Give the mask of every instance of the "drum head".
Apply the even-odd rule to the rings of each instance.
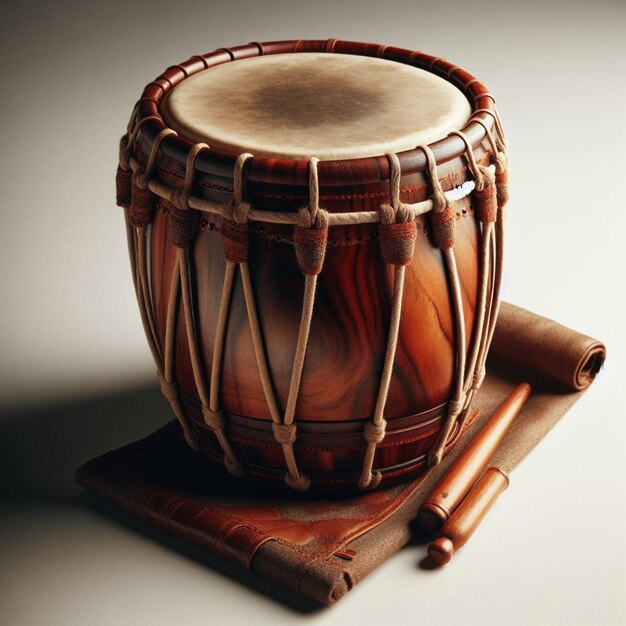
[[[353,55],[314,53],[290,53],[244,59],[214,67],[191,76],[171,90],[161,106],[164,122],[189,141],[208,143],[213,149],[238,154],[246,151],[258,156],[300,159],[315,157],[324,160],[368,157],[411,149],[418,145],[431,143],[464,126],[471,115],[470,103],[460,90],[442,78],[419,68],[383,59]]]

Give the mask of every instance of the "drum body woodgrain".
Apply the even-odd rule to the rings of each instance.
[[[131,260],[140,309],[163,388],[191,444],[210,461],[226,464],[231,473],[269,485],[342,492],[391,484],[415,477],[455,443],[470,412],[471,397],[480,384],[497,311],[502,249],[502,212],[506,198],[503,136],[493,99],[477,80],[444,60],[395,48],[330,40],[257,43],[199,56],[171,68],[144,89],[123,142],[117,201],[126,209]],[[353,55],[420,68],[454,86],[468,101],[467,121],[428,141],[430,148],[411,147],[349,159],[340,145],[340,156],[309,154],[259,154],[259,139],[250,138],[251,149],[202,135],[180,122],[180,112],[168,98],[184,81],[250,58],[285,55],[286,61],[305,52],[327,55]],[[321,272],[306,272],[298,255],[312,230],[322,257]],[[454,228],[452,245],[441,244],[437,188],[454,198],[441,213]],[[410,255],[393,263],[383,248],[396,231],[410,243]],[[305,228],[300,221],[317,193],[325,222]],[[300,376],[294,374],[297,351],[305,344]],[[396,221],[384,231],[381,204]],[[316,133],[315,110],[301,132]],[[313,291],[314,299],[309,318],[303,304]],[[406,212],[412,229],[397,227]],[[338,215],[356,216],[353,223],[341,223]],[[288,418],[290,393],[294,419]],[[394,205],[394,171],[398,193]],[[369,469],[362,469],[369,453]]]

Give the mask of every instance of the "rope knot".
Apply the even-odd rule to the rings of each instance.
[[[131,224],[136,227],[145,227],[151,222],[157,205],[157,197],[149,189],[149,183],[161,143],[168,135],[175,134],[174,130],[164,128],[157,135],[154,140],[146,163],[135,171],[132,177],[132,185],[130,215]],[[128,141],[126,153],[129,161],[131,150],[139,129],[142,123],[153,118],[149,115],[138,123]],[[123,168],[127,157],[124,157]]]
[[[496,188],[494,175],[488,169],[483,166],[478,166],[481,171],[480,186],[477,178],[474,194],[476,201],[476,213],[480,222],[484,224],[495,222],[497,218],[498,205]]]
[[[214,431],[224,430],[225,425],[225,419],[223,414],[221,410],[213,411],[207,406],[202,406],[202,412],[205,423]]]
[[[413,214],[409,206],[403,203],[399,203],[396,210],[395,219],[396,223],[403,223],[412,221],[415,219]]]
[[[186,211],[190,210],[189,204],[190,190],[183,188],[173,190],[170,201],[172,205],[181,211]]]
[[[119,165],[124,171],[128,171],[130,168],[130,138],[128,132],[120,138],[119,147]]]
[[[499,152],[496,158],[496,171],[495,180],[498,204],[499,208],[503,208],[507,203],[509,198],[508,177],[508,170],[505,153]]]
[[[178,397],[178,388],[175,382],[168,381],[163,377],[161,377],[160,383],[162,395],[167,399],[170,403],[175,401]]]
[[[241,477],[244,473],[244,467],[241,461],[235,458],[231,458],[225,454],[223,460],[225,466],[228,472],[232,475],[236,477]]]
[[[494,154],[494,160],[496,177],[500,173],[504,172],[507,168],[507,160],[506,155],[503,151],[499,151]]]
[[[433,191],[432,200],[433,204],[432,213],[441,213],[451,208],[455,201],[450,200],[445,194],[442,189],[440,183],[434,186]]]
[[[486,373],[485,367],[481,367],[483,368],[478,369],[474,372],[473,379],[473,389],[479,389],[485,377]]]
[[[171,222],[171,236],[172,244],[179,248],[184,248],[188,246],[195,232],[196,224],[197,212],[187,208],[180,208],[174,204],[170,203],[169,208],[169,214]]]
[[[474,120],[481,125],[484,129],[491,146],[491,150],[492,160],[495,166],[495,179],[497,204],[499,208],[503,208],[508,200],[508,180],[507,167],[506,148],[503,141],[504,137],[499,117],[496,111],[487,110],[483,110],[493,116],[498,137],[494,138],[491,130],[484,120],[477,118]]]
[[[452,202],[442,194],[443,202],[434,195],[433,198],[433,209],[430,213],[430,221],[432,236],[434,243],[438,248],[443,250],[453,248],[456,235],[456,213],[453,200]]]
[[[380,207],[380,214],[378,227],[379,243],[382,256],[386,262],[396,266],[401,266],[410,264],[412,260],[417,234],[416,224],[408,210],[400,204],[396,211],[389,205],[385,204]]]
[[[132,176],[130,214],[130,218],[131,224],[135,227],[144,227],[151,223],[157,204],[157,197],[149,190],[147,178],[144,173],[137,170]]]
[[[149,181],[149,177],[146,172],[143,168],[138,168],[133,174],[132,179],[133,185],[139,188],[144,190],[148,189]]]
[[[379,486],[382,480],[382,475],[380,471],[376,470],[364,478],[360,477],[358,484],[359,488],[364,489],[373,489]]]
[[[369,443],[379,444],[385,437],[386,426],[387,424],[384,418],[380,424],[370,420],[364,424],[363,431],[363,436],[365,440]]]
[[[187,247],[195,231],[195,223],[196,213],[189,206],[190,189],[187,184],[185,187],[173,190],[170,201],[171,232],[172,242],[176,247],[183,248]]]
[[[483,165],[477,164],[476,169],[476,178],[475,187],[476,191],[482,191],[492,185],[495,181],[494,175],[487,167]]]
[[[323,209],[318,209],[313,213],[307,208],[301,208],[298,213],[298,222],[294,229],[294,242],[297,261],[301,269],[305,274],[318,275],[322,270],[327,246],[329,217],[328,212]]]
[[[239,224],[245,224],[248,222],[248,218],[251,207],[249,203],[242,201],[238,202],[233,202],[231,215],[233,220]]]
[[[117,167],[116,178],[116,205],[125,209],[130,209],[132,198],[132,173],[130,169],[124,169],[121,164]]]
[[[170,201],[171,235],[173,245],[180,248],[186,248],[194,235],[197,223],[198,213],[190,207],[189,202],[194,185],[195,169],[195,162],[199,154],[204,150],[210,149],[207,145],[202,143],[196,143],[190,149],[187,155],[184,183],[180,188],[173,190]],[[151,158],[156,154],[153,146]]]
[[[234,219],[229,219],[225,217],[222,224],[221,235],[225,257],[229,261],[238,264],[248,262],[249,246],[249,229],[246,216],[246,221],[237,221]],[[245,208],[236,214],[239,219],[243,217]],[[234,206],[231,216],[235,218]],[[241,207],[241,205],[236,206]]]
[[[300,471],[297,477],[292,476],[290,473],[286,473],[285,478],[285,483],[291,488],[295,490],[303,492],[307,490],[311,486],[311,481],[309,477],[301,472]]]
[[[294,423],[289,424],[277,423],[272,423],[272,428],[274,435],[276,441],[282,445],[291,445],[296,441],[297,431],[297,425]]]
[[[316,230],[328,228],[329,222],[329,216],[326,210],[318,208],[313,212],[307,207],[302,207],[297,214],[297,227],[305,229],[316,229]]]
[[[451,399],[448,404],[448,416],[456,416],[460,414],[463,409],[465,402],[465,397],[463,396],[458,399]]]
[[[395,223],[395,211],[393,207],[389,204],[384,204],[380,205],[379,210],[379,225],[390,225]]]

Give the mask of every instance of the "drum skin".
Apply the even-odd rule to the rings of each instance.
[[[316,297],[295,416],[298,436],[293,446],[299,469],[311,478],[313,491],[356,492],[366,447],[362,428],[373,416],[385,356],[393,291],[394,267],[382,260],[377,235],[377,223],[331,226],[323,269],[318,278]],[[426,468],[426,457],[444,423],[454,380],[456,333],[450,288],[442,253],[431,241],[429,214],[417,217],[417,238],[412,262],[407,266],[397,348],[384,415],[387,422],[385,439],[377,445],[373,466],[382,473],[382,487],[418,476]],[[225,416],[228,437],[245,468],[244,478],[268,486],[285,487],[285,452],[273,435],[271,418],[258,371],[240,274],[236,271],[222,364],[220,406]],[[249,221],[249,267],[270,376],[280,411],[285,410],[303,304],[304,276],[296,260],[292,225]],[[220,231],[223,217],[194,209],[197,227],[188,252],[195,329],[205,382],[209,385],[220,299],[226,264]],[[364,159],[319,162],[320,206],[331,213],[378,210],[390,198],[389,165],[385,155]],[[293,214],[308,203],[307,162],[255,157],[244,171],[244,199],[256,209]],[[164,345],[167,312],[177,251],[171,240],[170,203],[160,197],[149,231],[150,294],[159,342]],[[473,210],[473,195],[456,202],[457,232],[454,248],[461,287],[467,349],[473,338],[478,287],[480,227]],[[223,468],[223,452],[211,429],[205,424],[193,373],[182,303],[178,295],[174,378],[186,413],[199,436],[201,455]],[[139,117],[158,115],[158,104],[163,94],[185,77],[183,71],[203,71],[197,59],[222,63],[259,53],[275,53],[323,49],[323,42],[283,42],[245,46],[198,57],[169,70],[147,87],[137,109]],[[359,54],[366,50],[402,62],[417,62],[449,77],[456,84],[468,84],[466,91],[475,108],[490,108],[493,102],[484,87],[461,69],[426,55],[363,44],[336,43],[337,50]],[[232,165],[235,155],[214,152],[199,155],[192,193],[199,198],[225,205],[232,201]],[[185,154],[192,142],[168,137],[161,145],[151,180],[179,190],[185,177]],[[402,203],[416,203],[428,199],[432,193],[423,154],[416,150],[400,154]],[[447,191],[471,179],[460,139],[451,137],[434,145],[441,185]],[[145,165],[153,141],[163,123],[147,119],[132,152],[137,163]],[[492,155],[476,136],[482,130],[475,125],[466,130],[479,163],[487,165]],[[453,446],[460,434],[456,427],[448,443]],[[492,116],[482,117],[493,128]]]

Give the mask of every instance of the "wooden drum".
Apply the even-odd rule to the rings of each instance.
[[[470,411],[471,400],[484,375],[485,360],[497,316],[503,240],[503,209],[507,198],[505,140],[493,97],[477,79],[443,59],[394,47],[332,40],[254,43],[197,56],[171,67],[146,87],[135,108],[121,144],[117,183],[118,204],[125,209],[130,254],[140,311],[162,386],[190,446],[234,475],[302,491],[357,491],[410,479],[438,461],[455,442]]]

